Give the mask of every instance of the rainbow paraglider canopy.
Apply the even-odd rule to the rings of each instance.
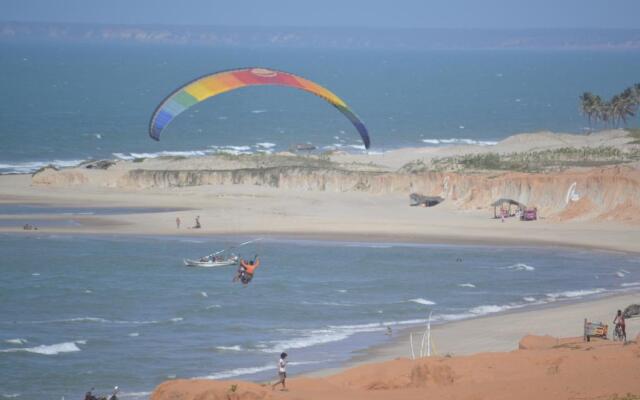
[[[307,91],[321,97],[335,107],[350,120],[359,133],[366,148],[370,147],[370,141],[367,129],[361,120],[352,112],[344,101],[327,89],[307,79],[285,72],[264,68],[246,68],[219,72],[201,77],[184,85],[172,93],[157,107],[150,120],[149,134],[154,139],[158,141],[162,132],[174,118],[190,107],[204,100],[223,93],[248,86],[267,85],[287,86]]]

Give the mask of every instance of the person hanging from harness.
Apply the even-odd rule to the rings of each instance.
[[[256,269],[260,266],[260,262],[257,255],[255,255],[253,260],[248,261],[240,258],[240,263],[237,274],[232,281],[240,280],[246,286],[252,279]]]

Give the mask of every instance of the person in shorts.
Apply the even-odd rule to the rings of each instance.
[[[280,354],[280,358],[278,364],[278,370],[279,380],[275,383],[272,386],[272,391],[278,384],[282,384],[282,389],[280,390],[286,390],[286,386],[285,382],[286,378],[286,368],[287,360],[286,362],[287,355],[288,354],[284,352]]]

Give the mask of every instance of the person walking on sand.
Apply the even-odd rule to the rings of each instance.
[[[286,368],[287,360],[286,362],[287,354],[286,352],[281,353],[280,358],[278,364],[278,370],[279,380],[271,386],[273,391],[278,384],[282,384],[282,389],[280,390],[285,391],[286,389],[287,391],[285,382],[286,378]]]
[[[200,220],[200,216],[196,216],[195,220],[195,224],[193,228],[196,229],[200,229],[201,227]]]
[[[616,328],[619,326],[622,334],[623,343],[626,343],[626,337],[625,320],[621,310],[617,310],[617,314],[614,319],[613,322],[614,323]]]
[[[179,217],[176,217],[176,226],[178,230],[180,227],[181,221]]]

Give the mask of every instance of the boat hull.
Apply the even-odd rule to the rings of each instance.
[[[200,261],[196,260],[184,259],[183,261],[185,266],[194,267],[200,267],[207,268],[220,267],[229,266],[237,264],[237,260],[210,261]]]

